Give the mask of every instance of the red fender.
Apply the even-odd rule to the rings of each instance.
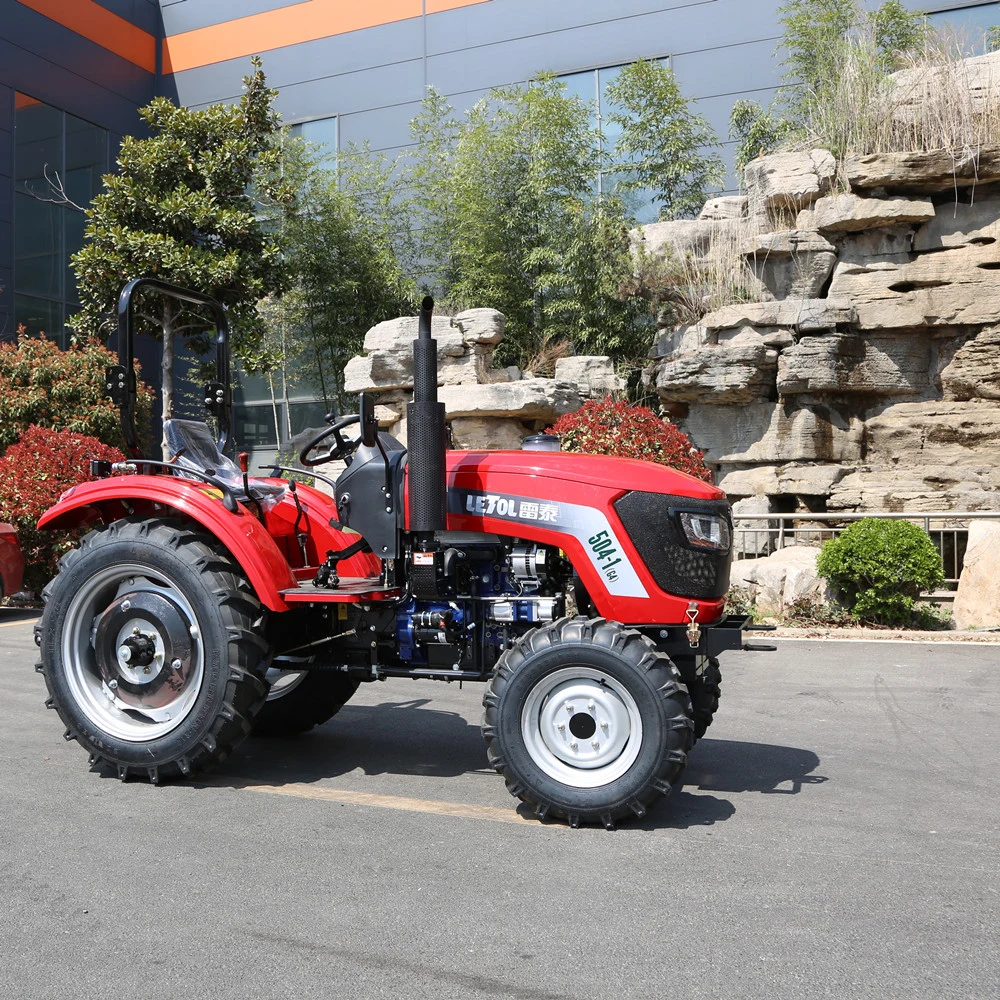
[[[219,491],[209,485],[172,477],[141,475],[129,475],[80,484],[67,490],[56,504],[42,515],[37,525],[41,529],[71,528],[100,521],[109,522],[134,514],[169,516],[176,513],[199,524],[225,547],[239,565],[262,603],[272,611],[285,611],[290,608],[279,592],[297,586],[288,562],[264,527],[254,516],[241,508],[236,514],[223,507]]]

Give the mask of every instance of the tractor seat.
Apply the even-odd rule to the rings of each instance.
[[[282,500],[288,487],[265,482],[249,478],[249,497],[244,489],[242,472],[232,460],[220,452],[210,429],[204,422],[180,419],[168,419],[163,424],[165,440],[175,465],[211,475],[229,488],[237,499],[243,501],[254,499],[266,507],[270,507]]]

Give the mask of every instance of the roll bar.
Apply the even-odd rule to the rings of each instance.
[[[145,277],[131,280],[121,289],[117,304],[119,365],[106,369],[107,391],[120,410],[122,431],[130,457],[134,459],[144,458],[135,425],[137,387],[133,362],[134,327],[133,314],[133,297],[139,289],[150,289],[180,301],[209,307],[216,329],[216,379],[205,386],[205,407],[217,418],[219,430],[217,445],[220,452],[224,453],[230,437],[232,404],[230,378],[229,328],[224,307],[215,298],[158,279]]]

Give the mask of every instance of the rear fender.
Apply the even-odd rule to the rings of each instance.
[[[66,491],[57,503],[39,519],[38,527],[42,529],[67,529],[100,522],[106,523],[135,514],[151,516],[177,516],[194,522],[219,541],[240,567],[263,604],[272,611],[285,611],[289,608],[279,591],[295,587],[296,583],[288,563],[269,534],[257,519],[242,508],[236,513],[225,510],[219,491],[205,484],[166,476],[131,475],[81,484]]]

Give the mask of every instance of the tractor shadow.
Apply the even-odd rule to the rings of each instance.
[[[459,714],[428,707],[430,699],[418,698],[404,701],[388,701],[376,706],[345,706],[331,722],[291,739],[249,739],[241,745],[223,768],[213,773],[212,786],[251,782],[278,785],[319,782],[359,771],[370,776],[386,774],[455,777],[472,773],[492,775],[478,725],[470,723]],[[826,777],[815,773],[821,761],[814,751],[784,746],[707,738],[699,741],[691,756],[682,785],[630,829],[682,829],[724,822],[738,811],[730,797],[748,793],[796,795],[806,786],[826,782]],[[530,816],[530,810],[521,805],[520,812]]]
[[[776,745],[706,738],[699,741],[690,756],[681,786],[665,801],[657,804],[646,819],[631,826],[643,829],[678,829],[710,825],[730,819],[737,811],[732,799],[703,793],[717,792],[738,795],[750,793],[796,795],[806,786],[827,782],[827,777],[814,773],[821,759],[811,750]]]
[[[275,784],[312,782],[340,776],[360,769],[366,775],[388,774],[456,777],[467,773],[489,771],[479,726],[467,722],[460,714],[427,707],[432,699],[416,698],[403,701],[388,701],[376,706],[346,705],[332,720],[302,735],[285,739],[250,738],[241,745],[217,777],[252,778]]]

